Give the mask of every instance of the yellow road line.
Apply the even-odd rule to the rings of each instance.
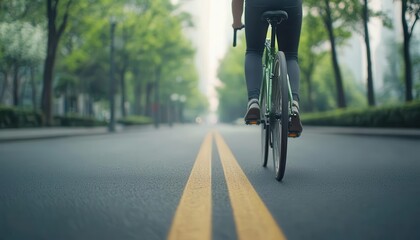
[[[209,133],[202,144],[191,173],[176,211],[168,237],[169,240],[180,239],[200,239],[207,240],[211,239],[212,228],[211,221],[212,210],[211,185],[211,163],[212,141],[212,134]]]
[[[243,172],[232,153],[220,134],[216,131],[215,136],[217,147],[222,164],[227,184],[236,227],[237,233],[239,239],[249,239],[253,240],[258,239],[265,239],[263,240],[273,239],[277,240],[286,239],[284,235],[272,216],[263,202]]]

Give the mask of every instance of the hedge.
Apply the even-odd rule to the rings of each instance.
[[[139,125],[145,125],[150,124],[153,122],[151,118],[150,117],[142,116],[128,116],[128,117],[118,120],[118,123],[128,126]]]
[[[40,112],[36,112],[26,109],[22,109],[3,106],[0,106],[0,128],[8,128],[31,127],[37,127],[42,125],[42,119],[41,114]]]
[[[420,100],[402,105],[396,106],[375,107],[359,109],[339,110],[324,112],[304,114],[302,116],[302,123],[306,125],[327,126],[346,126],[369,127],[384,127],[407,128],[420,128]]]
[[[70,127],[82,126],[85,127],[104,126],[108,125],[106,121],[101,121],[91,117],[83,117],[76,115],[68,115],[66,116],[56,116],[54,117],[55,125],[59,126]]]
[[[0,128],[14,128],[37,127],[42,127],[42,116],[40,112],[36,112],[32,110],[21,108],[17,108],[4,106],[0,106]],[[54,126],[81,126],[86,127],[101,126],[105,126],[107,123],[104,121],[100,121],[94,118],[88,117],[83,117],[76,115],[70,115],[66,116],[54,116]]]

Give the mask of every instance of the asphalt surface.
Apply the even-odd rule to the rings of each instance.
[[[171,226],[174,215],[201,145],[208,131],[217,131],[223,136],[243,171],[288,239],[420,239],[419,219],[420,215],[420,138],[416,135],[399,134],[376,131],[368,132],[363,129],[319,128],[306,127],[301,138],[290,140],[286,173],[283,182],[275,181],[271,158],[267,169],[260,167],[259,127],[225,125],[219,126],[184,125],[171,128],[164,126],[157,130],[150,128],[107,134],[6,142],[0,142],[0,239],[165,239]],[[212,152],[212,229],[213,239],[237,239],[237,234],[227,187],[220,158],[214,145]]]

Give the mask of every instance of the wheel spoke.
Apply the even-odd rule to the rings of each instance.
[[[283,53],[279,52],[276,56],[274,67],[274,76],[272,86],[272,111],[270,121],[271,131],[273,142],[273,159],[276,172],[276,180],[281,181],[284,175],[286,163],[287,150],[287,146],[288,120],[288,107],[287,105],[289,101],[288,98],[287,73],[287,69],[285,59]]]

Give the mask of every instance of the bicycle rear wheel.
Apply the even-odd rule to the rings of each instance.
[[[267,108],[266,97],[267,93],[266,92],[266,88],[263,84],[261,95],[260,109],[261,115],[260,117],[261,121],[260,126],[261,124],[261,154],[262,166],[265,167],[267,166],[267,162],[269,153],[269,147],[270,131],[270,127],[268,123],[265,115],[266,115]]]
[[[289,114],[288,108],[289,100],[287,78],[287,69],[286,60],[283,52],[279,51],[276,55],[273,72],[274,74],[272,84],[272,113],[270,113],[270,124],[272,136],[273,152],[273,160],[276,174],[276,178],[279,182],[283,179],[286,166],[287,148],[288,136]]]

